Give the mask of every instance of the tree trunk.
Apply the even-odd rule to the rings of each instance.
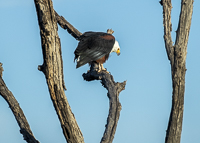
[[[164,34],[165,46],[167,53],[167,54],[171,64],[172,80],[173,87],[172,106],[171,112],[169,120],[168,127],[165,140],[166,143],[180,143],[181,138],[182,124],[183,118],[184,100],[185,82],[186,62],[187,46],[189,35],[189,34],[191,23],[193,8],[193,0],[182,0],[181,5],[181,11],[179,19],[179,23],[176,35],[176,41],[174,47],[172,44],[171,33],[172,29],[171,22],[171,11],[172,7],[171,0],[163,0],[160,2],[163,6],[163,12]]]
[[[72,112],[64,92],[65,87],[63,77],[63,63],[62,59],[61,50],[60,40],[57,31],[58,30],[56,16],[55,18],[55,13],[53,7],[52,1],[50,0],[35,0],[35,4],[37,12],[40,29],[41,41],[42,45],[43,57],[44,61],[43,65],[38,67],[38,69],[44,73],[45,75],[49,90],[52,101],[55,109],[60,121],[62,129],[63,129],[63,133],[68,143],[83,143],[84,141],[82,134],[79,128],[75,118]]]

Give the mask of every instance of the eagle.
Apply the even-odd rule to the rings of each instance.
[[[115,39],[115,37],[111,34],[106,33],[102,32],[93,32],[89,31],[91,32],[86,32],[81,35],[79,39],[80,41],[75,51],[74,52],[75,56],[74,61],[78,62],[77,63],[76,68],[78,68],[88,63],[91,64],[91,62],[95,62],[98,63],[99,67],[98,73],[99,72],[102,70],[107,70],[103,67],[103,63],[105,63],[107,59],[108,60],[110,53],[115,52],[118,54],[116,55],[120,55],[120,49],[119,44]]]

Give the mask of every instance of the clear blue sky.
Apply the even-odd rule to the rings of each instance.
[[[113,53],[104,67],[108,69],[112,74],[116,82],[122,82],[127,79],[126,89],[120,93],[120,101],[122,105],[122,109],[115,137],[113,143],[160,143],[164,142],[171,106],[172,94],[172,90],[170,66],[164,45],[163,34],[163,25],[162,8],[158,0],[151,1],[147,0],[137,1],[139,0],[103,0],[99,1],[89,0],[53,0],[54,8],[59,14],[63,16],[82,33],[88,31],[105,31],[110,27],[115,31],[114,35],[120,44],[121,50],[120,57]],[[43,63],[40,35],[35,6],[33,0],[0,0],[0,61],[4,66],[3,79],[18,101],[25,114],[35,136],[41,143],[64,143],[65,139],[62,132],[58,118],[51,101],[45,78],[42,72],[38,71],[37,67]],[[88,64],[76,70],[73,60],[75,54],[73,54],[78,42],[64,30],[59,27],[59,35],[61,39],[62,51],[64,66],[64,78],[67,88],[66,95],[84,137],[86,143],[96,143],[100,141],[104,131],[109,107],[109,103],[106,89],[102,87],[99,81],[87,82],[83,80],[82,76],[89,68]],[[200,1],[195,0],[192,22],[188,45],[186,81],[185,100],[183,126],[181,143],[200,143],[200,138],[199,134],[200,130],[200,68],[199,64],[200,58],[200,46],[199,42],[200,32],[200,8],[199,10]],[[0,96],[0,143],[24,143],[22,135],[19,132],[19,128],[14,117],[5,100]],[[180,0],[173,1],[172,20],[173,28],[172,33],[173,41],[175,41],[175,32],[177,27],[180,10]]]

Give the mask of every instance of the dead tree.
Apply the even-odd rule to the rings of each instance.
[[[171,0],[161,0],[160,3],[163,7],[163,16],[164,34],[164,38],[166,51],[171,64],[172,84],[173,85],[172,106],[167,130],[166,135],[165,142],[168,143],[180,143],[181,138],[182,124],[183,119],[184,99],[185,84],[186,62],[187,46],[189,35],[189,34],[191,23],[193,8],[193,0],[182,0],[181,3],[181,10],[179,20],[178,28],[176,32],[176,38],[174,46],[172,41],[171,34],[172,29],[171,18],[171,11],[172,7]]]
[[[64,91],[66,88],[64,83],[63,66],[62,55],[61,50],[60,39],[57,32],[58,28],[56,23],[59,23],[61,27],[65,29],[78,41],[81,33],[62,17],[60,16],[54,11],[52,1],[50,0],[34,0],[36,8],[40,30],[41,41],[42,47],[43,57],[44,61],[42,65],[38,66],[38,70],[42,71],[44,73],[49,90],[51,99],[52,101],[62,127],[63,133],[68,143],[84,143],[83,136],[74,116],[72,112]],[[97,72],[96,68],[98,67],[94,62],[90,69],[87,73],[83,74],[83,78],[87,81],[96,80],[101,80],[102,85],[109,91],[107,95],[110,101],[110,106],[109,113],[105,130],[104,134],[101,140],[101,143],[111,143],[113,140],[119,118],[120,113],[121,109],[121,105],[118,98],[121,91],[125,89],[126,81],[122,83],[115,82],[112,75],[105,71]],[[24,114],[13,94],[9,91],[2,78],[2,74],[3,70],[1,62],[0,64],[0,94],[8,103],[20,127],[20,131],[23,135],[25,140],[29,143],[40,143],[35,139]],[[109,34],[113,32],[112,30],[108,30]]]
[[[101,140],[101,143],[111,143],[114,137],[121,109],[121,105],[119,101],[119,93],[123,90],[125,89],[126,81],[125,81],[122,83],[115,82],[112,75],[105,71],[97,72],[98,65],[97,64],[93,62],[91,65],[90,69],[91,70],[86,73],[83,74],[83,76],[84,80],[89,81],[96,80],[100,80],[103,86],[108,90],[108,94],[107,95],[109,99],[110,103],[109,115],[108,115],[106,127],[104,134]],[[79,40],[81,33],[70,24],[64,17],[60,16],[55,12],[56,13],[56,17],[59,24],[62,28],[67,30],[75,39]],[[114,31],[112,29],[108,29],[107,32],[107,33],[112,34]]]
[[[36,10],[37,10],[38,20],[40,28],[40,32],[42,45],[43,57],[44,61],[43,65],[39,66],[38,69],[44,73],[46,78],[51,98],[55,109],[59,118],[64,135],[68,143],[80,143],[84,142],[82,134],[80,130],[73,114],[70,107],[64,92],[65,87],[63,77],[63,64],[61,52],[60,40],[57,31],[58,30],[57,23],[58,22],[62,28],[66,29],[77,41],[82,33],[81,33],[62,17],[61,17],[54,11],[52,1],[50,0],[35,0]],[[120,83],[115,83],[113,79],[112,75],[106,72],[102,72],[98,73],[94,71],[95,64],[93,64],[90,71],[87,74],[83,74],[84,79],[88,81],[95,80],[101,80],[102,84],[108,91],[108,97],[110,100],[110,108],[105,131],[103,137],[101,141],[103,143],[111,143],[114,137],[119,117],[119,114],[121,109],[121,105],[118,97],[120,92],[125,88],[126,82]]]

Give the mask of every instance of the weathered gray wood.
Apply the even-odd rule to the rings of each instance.
[[[164,36],[165,46],[168,58],[170,61],[173,66],[174,60],[174,50],[171,34],[172,29],[171,18],[171,11],[172,7],[171,0],[163,0],[160,2],[163,6],[163,18],[164,32]]]
[[[31,130],[27,120],[22,110],[19,105],[19,104],[15,98],[12,93],[7,87],[3,79],[2,78],[2,74],[3,70],[2,63],[0,63],[0,95],[5,99],[9,106],[11,110],[14,115],[17,122],[20,128],[20,132],[23,136],[27,143],[38,143],[40,142],[36,140]]]
[[[79,37],[83,34],[80,32],[69,23],[63,16],[59,16],[57,12],[55,11],[56,18],[58,23],[63,29],[67,30],[69,34],[70,34],[77,40],[79,40]]]
[[[109,73],[105,71],[97,72],[98,65],[96,63],[92,63],[91,66],[90,71],[87,71],[89,72],[83,74],[83,76],[84,80],[88,81],[97,80],[101,80],[102,85],[108,90],[107,97],[108,95],[110,105],[109,108],[109,113],[107,118],[107,122],[103,137],[102,136],[101,143],[112,143],[112,141],[113,141],[116,129],[120,114],[121,109],[121,105],[119,101],[119,93],[123,90],[125,89],[126,81],[125,81],[121,83],[117,82],[117,83],[114,81],[113,76]]]
[[[179,23],[176,35],[176,41],[174,46],[172,45],[171,34],[171,9],[172,7],[171,0],[162,0],[161,3],[163,6],[163,13],[164,33],[165,33],[164,37],[167,54],[171,63],[172,78],[173,90],[172,103],[172,107],[168,125],[168,127],[165,140],[166,143],[180,143],[181,138],[182,126],[183,117],[184,101],[185,82],[186,62],[187,46],[189,35],[189,34],[191,23],[193,8],[193,0],[182,0],[181,5],[181,11],[179,19]]]
[[[62,130],[63,128],[63,133],[68,143],[83,143],[84,141],[83,136],[69,105],[69,104],[65,95],[64,89],[65,89],[63,77],[63,63],[62,59],[61,50],[60,40],[57,31],[58,30],[56,16],[55,18],[55,13],[53,7],[52,1],[50,0],[34,0],[38,17],[38,23],[39,21],[41,39],[43,55],[44,62],[43,65],[38,67],[38,69],[42,71],[45,75],[49,90],[52,101],[57,114],[61,124]]]

